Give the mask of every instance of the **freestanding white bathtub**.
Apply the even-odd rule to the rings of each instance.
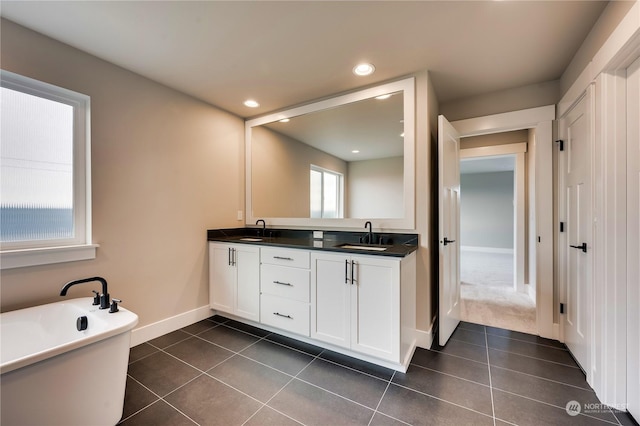
[[[20,425],[115,425],[122,417],[131,331],[138,321],[137,315],[123,308],[113,314],[107,309],[101,310],[92,304],[93,297],[68,300],[0,314],[0,342],[1,346],[0,385],[0,423],[7,426]],[[77,331],[77,319],[82,316],[87,316],[87,330]]]

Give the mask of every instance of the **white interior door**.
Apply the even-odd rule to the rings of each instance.
[[[457,132],[444,116],[440,115],[438,119],[438,145],[439,201],[439,342],[441,346],[445,345],[460,321],[460,247],[459,243],[460,223],[460,174],[459,167],[460,145],[460,138]]]
[[[592,90],[590,86],[585,95],[562,120],[561,127],[566,145],[566,173],[565,182],[567,227],[566,270],[566,283],[565,342],[575,358],[590,378],[591,327],[592,307],[592,208],[591,158],[592,144],[591,105]]]
[[[636,420],[640,420],[640,316],[638,307],[640,306],[640,289],[637,281],[640,276],[640,137],[640,82],[640,59],[637,59],[627,70],[627,396],[627,408]]]

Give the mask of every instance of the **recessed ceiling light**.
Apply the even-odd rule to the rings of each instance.
[[[363,63],[356,65],[353,69],[353,73],[359,76],[367,76],[372,74],[375,70],[375,68],[373,64],[367,63]]]
[[[361,151],[357,150],[352,150],[351,152],[355,154],[359,153]]]
[[[401,135],[399,136],[404,138],[405,134],[404,132],[400,134]]]
[[[259,103],[257,101],[249,99],[249,100],[244,101],[244,105],[248,107],[253,108],[259,107]]]
[[[285,118],[280,120],[279,121],[279,122],[286,123],[290,121],[290,119],[289,118]]]
[[[382,95],[375,97],[375,99],[380,100],[384,100],[389,98],[393,95],[389,94],[385,94],[383,95]]]

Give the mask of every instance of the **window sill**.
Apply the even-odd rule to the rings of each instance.
[[[96,248],[100,246],[97,244],[88,244],[82,245],[42,248],[0,251],[0,269],[8,269],[33,266],[76,261],[96,259]]]

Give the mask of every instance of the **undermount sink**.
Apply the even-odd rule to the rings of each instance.
[[[254,242],[258,242],[262,241],[262,238],[245,237],[238,239],[241,241]]]
[[[338,246],[337,247],[345,249],[356,250],[377,251],[386,251],[388,247],[373,246],[367,245],[347,244],[343,244]]]

